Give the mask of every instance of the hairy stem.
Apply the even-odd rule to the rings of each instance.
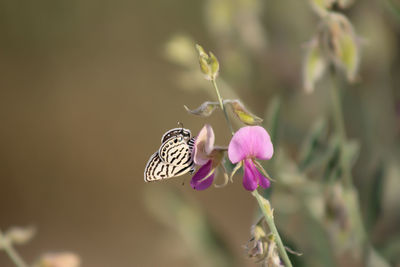
[[[28,266],[13,247],[10,243],[4,236],[1,230],[0,231],[0,249],[4,250],[9,257],[17,267],[28,267]]]
[[[261,196],[256,189],[252,193],[252,194],[257,200],[259,206],[265,218],[269,228],[274,236],[278,249],[280,256],[284,263],[286,267],[292,267],[292,263],[291,263],[279,234],[279,233],[275,225],[273,217],[273,213],[271,209],[269,201]]]
[[[234,133],[233,128],[231,124],[223,102],[223,98],[222,98],[217,85],[215,79],[213,79],[211,80],[216,92],[220,106],[223,112],[228,125],[232,135],[234,135]]]

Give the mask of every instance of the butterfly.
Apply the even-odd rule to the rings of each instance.
[[[194,171],[194,163],[192,155],[195,137],[191,137],[191,133],[189,129],[181,128],[175,128],[166,132],[161,139],[161,145],[158,151],[151,156],[146,165],[144,172],[144,181],[147,182],[155,181],[180,176],[188,172],[193,173]]]

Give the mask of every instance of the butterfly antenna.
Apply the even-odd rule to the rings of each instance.
[[[183,132],[184,127],[182,122],[178,122],[178,126],[180,127],[182,132]]]

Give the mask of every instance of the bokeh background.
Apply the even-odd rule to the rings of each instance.
[[[280,99],[281,107],[279,140],[288,157],[296,161],[303,141],[315,120],[329,113],[329,79],[322,79],[313,94],[306,94],[302,89],[301,69],[304,45],[314,34],[318,20],[307,1],[184,1],[180,0],[160,1],[90,1],[21,1],[1,0],[0,5],[0,224],[2,231],[13,225],[34,225],[37,230],[36,236],[27,244],[16,248],[29,263],[46,251],[72,251],[81,256],[83,266],[219,266],[217,257],[228,257],[228,266],[258,266],[247,258],[242,247],[250,237],[250,227],[257,218],[255,200],[241,186],[240,178],[225,188],[196,192],[189,187],[189,175],[160,183],[144,184],[143,169],[150,155],[157,150],[163,133],[181,122],[195,134],[206,123],[210,123],[216,132],[218,144],[227,145],[229,132],[220,112],[207,119],[191,116],[184,111],[183,104],[193,108],[208,100],[214,100],[214,89],[189,68],[173,62],[175,54],[166,52],[167,43],[177,35],[199,43],[216,54],[221,60],[221,76],[230,87],[222,92],[228,96],[237,95],[256,114],[265,119],[273,99]],[[349,138],[359,140],[360,153],[353,171],[365,221],[370,218],[367,211],[374,203],[376,185],[381,186],[378,219],[367,230],[371,241],[391,264],[400,263],[400,199],[398,194],[400,187],[400,63],[399,2],[358,0],[345,12],[363,40],[361,56],[360,81],[349,85],[343,78],[345,121]],[[210,240],[201,241],[194,234],[203,224],[212,229]],[[298,245],[298,240],[290,244],[304,253],[320,254],[311,247]],[[297,223],[281,223],[283,233],[296,233]],[[12,266],[5,254],[0,252],[0,267]],[[276,209],[276,216],[287,214],[292,203]],[[304,255],[303,266],[323,266]],[[292,192],[286,191],[280,199],[291,198]],[[332,261],[332,266],[347,266],[339,263]],[[380,174],[377,184],[376,173]]]

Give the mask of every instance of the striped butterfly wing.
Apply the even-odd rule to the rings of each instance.
[[[194,164],[192,154],[194,142],[194,138],[190,138],[190,131],[186,129],[172,129],[162,136],[162,144],[158,152],[154,153],[150,158],[145,168],[144,179],[147,182],[170,178],[180,176],[188,172],[194,172]]]
[[[194,141],[194,137],[187,140],[181,136],[176,136],[171,138],[162,144],[158,152],[161,159],[165,163],[177,166],[184,166],[193,165],[193,160],[192,156]]]
[[[194,172],[194,163],[193,161],[189,164],[181,166],[174,165],[163,162],[159,156],[159,152],[155,152],[150,158],[145,168],[144,177],[145,182],[157,181],[159,180],[166,179],[183,175],[189,172]]]

